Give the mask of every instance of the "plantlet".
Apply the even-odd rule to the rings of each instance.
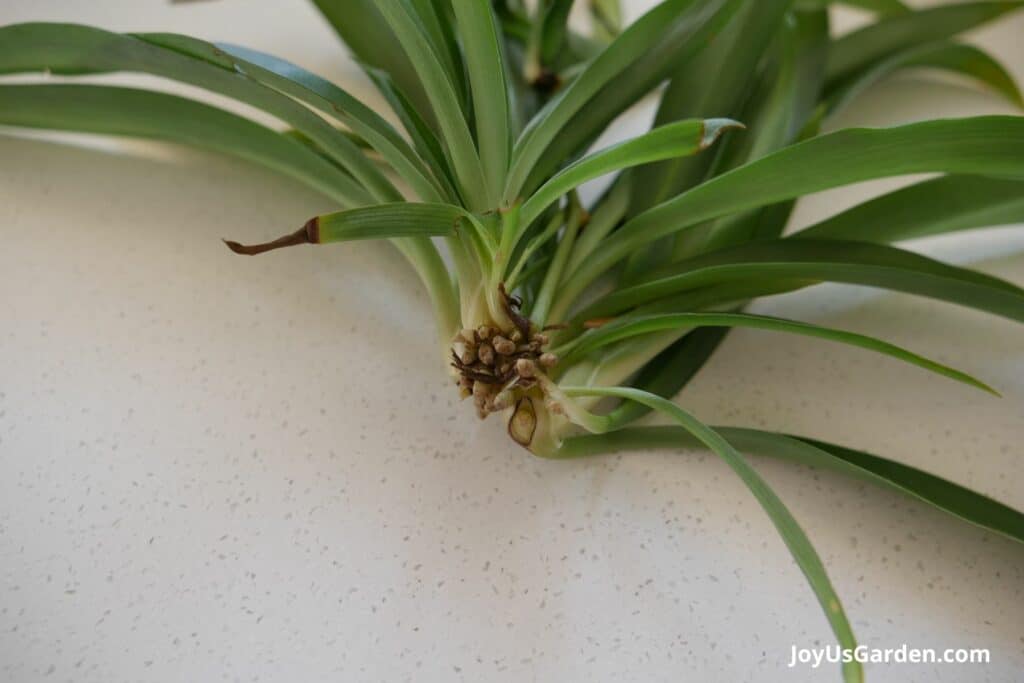
[[[994,116],[930,121],[883,129],[853,129],[821,134],[822,123],[877,80],[906,67],[944,69],[975,79],[1019,105],[1024,103],[1010,75],[984,51],[954,41],[955,35],[1019,8],[1024,1],[971,2],[912,12],[897,0],[848,1],[875,14],[873,23],[840,39],[829,36],[828,0],[666,0],[625,28],[615,0],[588,1],[593,30],[581,35],[567,24],[572,0],[542,0],[529,8],[515,0],[316,0],[395,112],[399,129],[335,84],[260,51],[169,34],[117,34],[75,24],[22,24],[0,28],[0,74],[42,73],[76,77],[120,71],[152,74],[220,94],[265,112],[288,127],[281,131],[199,101],[155,91],[72,82],[0,84],[0,124],[160,139],[213,149],[266,165],[331,197],[341,210],[309,219],[296,231],[265,245],[226,244],[238,254],[256,254],[289,246],[388,238],[417,271],[433,303],[442,354],[454,386],[482,418],[498,413],[513,440],[540,457],[570,459],[630,448],[706,446],[734,470],[765,509],[805,574],[843,648],[856,647],[851,627],[818,555],[792,515],[746,460],[743,452],[829,467],[907,493],[984,528],[1024,542],[1024,515],[995,501],[915,468],[840,446],[760,430],[708,426],[670,400],[699,371],[732,327],[818,337],[871,350],[995,394],[989,386],[964,373],[873,337],[743,311],[749,301],[832,281],[924,295],[1024,322],[1024,289],[994,277],[938,262],[890,245],[908,238],[1024,221],[1024,116]],[[865,180],[916,173],[938,175],[872,200],[784,237],[792,206],[804,195]],[[591,152],[596,140],[622,112],[663,85],[655,125],[643,135]],[[594,202],[582,202],[578,187],[603,176],[612,182]],[[635,426],[650,411],[667,420],[666,426]],[[842,669],[848,682],[864,677],[857,661]]]

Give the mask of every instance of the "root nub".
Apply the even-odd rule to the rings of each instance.
[[[519,303],[508,296],[501,290],[515,326],[510,331],[487,325],[464,329],[456,337],[453,343],[451,364],[458,373],[456,380],[463,398],[472,397],[478,414],[482,418],[520,403],[523,393],[536,385],[538,375],[553,367],[559,361],[555,355],[543,350],[550,340],[547,335],[535,329],[526,318],[518,314]]]

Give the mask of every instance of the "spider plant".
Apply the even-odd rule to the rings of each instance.
[[[807,323],[743,312],[750,301],[832,281],[926,296],[1024,322],[1024,290],[1003,280],[891,246],[902,240],[1024,220],[1024,117],[995,116],[927,121],[888,128],[821,132],[828,119],[873,83],[901,69],[926,67],[966,75],[1021,106],[1021,96],[1007,71],[983,50],[956,41],[956,35],[1021,7],[1024,1],[966,2],[913,12],[898,0],[848,0],[873,16],[865,27],[838,38],[829,35],[828,0],[666,0],[627,26],[616,0],[539,0],[315,0],[393,110],[396,126],[334,83],[259,51],[166,33],[122,34],[71,24],[21,24],[0,28],[0,74],[44,73],[77,77],[114,72],[141,72],[205,89],[271,115],[276,128],[197,100],[163,92],[64,80],[0,85],[0,124],[149,138],[203,147],[257,162],[309,185],[338,203],[339,211],[307,219],[297,231],[265,245],[227,244],[239,254],[255,254],[290,245],[387,238],[406,258],[430,294],[449,379],[482,417],[499,412],[512,439],[539,457],[569,459],[626,449],[707,447],[736,472],[768,514],[818,598],[841,646],[853,649],[855,636],[821,561],[800,525],[743,455],[751,453],[829,468],[906,493],[983,528],[1024,542],[1024,516],[1003,504],[915,468],[846,447],[757,429],[708,426],[670,399],[699,371],[732,327],[817,337],[873,351],[995,394],[970,375],[879,339]],[[783,234],[795,203],[804,195],[865,180],[921,173],[935,174],[791,234]],[[660,98],[653,127],[643,135],[594,151],[595,142],[618,116],[652,92]],[[579,186],[602,177],[610,184],[594,201],[581,201]],[[863,680],[860,663],[843,664],[846,681]],[[590,17],[589,30],[568,23],[573,8]],[[636,426],[651,411],[666,424]]]

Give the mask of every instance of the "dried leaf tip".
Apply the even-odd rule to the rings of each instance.
[[[718,118],[716,119],[708,119],[704,121],[700,148],[703,150],[712,146],[725,131],[732,129],[747,129],[743,123],[730,119]]]
[[[299,230],[272,241],[260,244],[250,245],[243,245],[235,241],[223,240],[226,245],[236,254],[247,255],[256,255],[281,248],[303,244],[318,244],[320,240],[319,217],[314,217],[308,221]]]

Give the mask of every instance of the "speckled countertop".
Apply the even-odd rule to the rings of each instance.
[[[479,423],[443,380],[424,294],[396,254],[380,244],[293,250],[254,260],[232,257],[218,237],[272,237],[328,206],[322,198],[242,162],[135,142],[82,146],[0,135],[0,681],[657,681],[838,680],[836,669],[788,671],[790,647],[833,642],[815,600],[762,511],[723,465],[703,452],[649,453],[570,463],[539,462],[507,441],[499,422]],[[758,309],[879,335],[976,374],[1004,392],[1001,401],[878,356],[805,338],[737,330],[682,398],[707,421],[762,426],[819,437],[887,454],[1024,508],[1024,328],[1001,319],[909,297],[831,286],[763,303]],[[993,661],[987,666],[868,666],[871,681],[1020,681],[1024,671],[1024,549],[893,494],[825,472],[760,460],[757,464],[818,544],[862,642],[872,646],[988,647]],[[5,0],[0,23],[36,19],[84,21],[115,29],[172,30],[260,46],[369,93],[329,31],[302,0],[231,1],[171,7],[161,0]],[[883,86],[843,116],[842,125],[892,123],[930,116],[1008,111],[997,99],[961,86],[908,76]],[[919,244],[927,252],[1024,283],[1024,237],[1018,227]],[[1024,78],[1024,16],[976,34]],[[885,184],[873,183],[813,197],[801,209],[802,222],[875,193]]]

